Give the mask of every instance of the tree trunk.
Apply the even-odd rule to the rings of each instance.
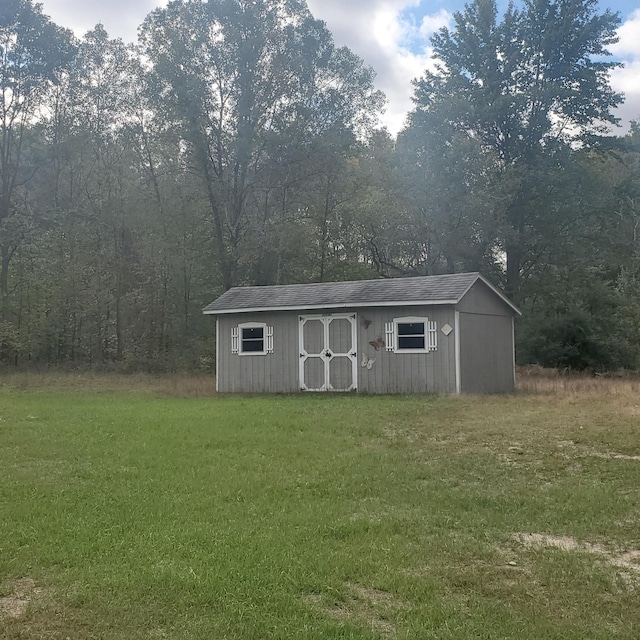
[[[519,299],[520,294],[522,254],[522,247],[518,244],[514,244],[506,247],[506,294],[513,302],[517,304]]]

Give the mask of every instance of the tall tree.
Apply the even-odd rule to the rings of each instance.
[[[32,162],[24,164],[26,133],[32,124],[45,90],[57,80],[58,74],[70,61],[74,52],[70,33],[53,24],[41,11],[41,5],[34,4],[29,0],[6,0],[0,7],[0,297],[0,319],[6,320],[9,289],[9,267],[20,237],[19,225],[11,223],[11,219],[18,214],[21,209],[16,197],[19,189],[32,178],[38,167]]]
[[[431,39],[438,67],[415,82],[415,108],[410,115],[409,128],[429,145],[435,130],[440,137],[443,130],[448,144],[453,144],[457,135],[476,141],[491,158],[492,170],[509,181],[512,187],[503,209],[494,209],[503,224],[499,247],[506,255],[506,284],[508,293],[519,299],[523,265],[534,256],[529,240],[546,227],[545,234],[553,234],[553,222],[545,214],[549,191],[543,188],[545,177],[557,170],[562,160],[562,146],[577,143],[587,144],[590,136],[601,132],[617,121],[611,112],[623,98],[610,87],[609,73],[617,64],[606,60],[607,46],[615,42],[619,16],[608,11],[598,12],[596,0],[525,0],[520,9],[511,4],[500,22],[495,0],[476,0],[454,15],[454,29],[444,28]]]
[[[325,24],[313,18],[303,0],[176,0],[163,9],[153,11],[141,29],[141,44],[152,68],[149,75],[151,94],[159,99],[157,106],[159,116],[182,136],[188,163],[200,175],[215,228],[218,264],[225,289],[239,282],[239,248],[253,214],[264,202],[264,194],[271,186],[267,178],[281,179],[283,159],[290,164],[300,157],[300,151],[329,130],[351,132],[368,128],[374,122],[384,99],[373,88],[373,73],[349,50],[335,47]],[[269,171],[276,164],[279,171]]]

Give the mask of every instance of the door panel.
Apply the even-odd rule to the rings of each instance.
[[[300,361],[300,386],[302,390],[315,391],[349,391],[357,389],[356,314],[346,315],[340,314],[329,316],[301,316],[299,327]]]
[[[353,369],[351,360],[348,357],[338,356],[333,358],[328,362],[329,374],[329,388],[332,390],[348,390],[352,387],[353,381]]]
[[[304,360],[304,378],[305,384],[308,390],[314,390],[318,391],[325,390],[325,363],[322,357],[310,357]]]
[[[328,348],[334,353],[346,354],[353,350],[352,337],[352,325],[348,318],[333,318],[329,324],[329,341]]]
[[[325,349],[324,324],[320,319],[312,319],[306,321],[304,325],[303,340],[303,346],[306,353],[311,354],[319,354]]]

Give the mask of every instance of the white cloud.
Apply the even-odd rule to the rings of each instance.
[[[420,34],[424,39],[428,38],[443,27],[448,26],[451,21],[452,14],[445,10],[442,9],[435,14],[424,16],[420,27]]]
[[[622,129],[615,132],[616,133],[628,130],[630,120],[640,121],[640,59],[626,63],[624,68],[614,70],[611,75],[611,83],[614,90],[623,92],[625,95],[625,101],[614,113],[622,119]]]
[[[376,86],[385,92],[389,101],[382,123],[394,134],[402,127],[406,114],[412,107],[411,97],[413,92],[411,80],[422,75],[425,69],[431,65],[428,37],[436,30],[448,23],[451,16],[446,10],[440,9],[432,15],[424,15],[416,25],[406,12],[424,6],[426,0],[348,0],[306,0],[314,16],[325,21],[337,44],[348,46],[377,72]],[[57,24],[71,29],[80,37],[100,21],[111,37],[120,37],[127,41],[135,41],[137,28],[154,8],[166,5],[166,0],[89,0],[42,0],[43,9]]]
[[[348,46],[377,72],[376,86],[385,92],[389,101],[386,112],[382,118],[382,123],[395,135],[403,126],[407,113],[413,106],[411,99],[413,92],[411,81],[424,73],[425,69],[433,66],[428,38],[433,32],[449,23],[452,15],[443,9],[432,15],[425,15],[417,25],[407,17],[406,10],[421,6],[421,0],[355,0],[349,3],[349,9],[345,10],[344,0],[308,0],[308,5],[315,16],[325,21],[337,44]]]
[[[616,111],[616,115],[622,119],[622,130],[615,131],[617,133],[628,130],[629,120],[640,120],[640,9],[636,9],[621,26],[618,31],[619,42],[611,46],[610,50],[616,58],[624,62],[624,67],[613,70],[611,74],[611,84],[614,90],[625,93],[625,102]]]
[[[159,6],[164,6],[168,0],[110,0],[106,2],[102,0],[41,0],[44,13],[50,16],[53,21],[60,26],[71,29],[79,37],[95,27],[97,23],[101,23],[112,38],[119,37],[128,42],[134,42],[137,37],[137,28],[151,11]]]
[[[611,52],[616,56],[627,58],[633,58],[640,59],[640,9],[636,9],[622,25],[618,30],[619,42],[610,46]]]

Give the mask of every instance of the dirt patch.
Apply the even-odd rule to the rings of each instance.
[[[368,626],[371,630],[385,638],[397,638],[397,630],[391,619],[395,611],[404,609],[408,606],[392,594],[388,592],[358,584],[347,583],[347,597],[342,601],[329,603],[320,594],[314,594],[304,597],[307,603],[332,618],[343,621],[347,621]]]
[[[11,592],[7,595],[0,598],[0,619],[5,618],[19,618],[25,614],[31,601],[42,593],[42,589],[36,586],[35,582],[29,578],[23,578],[14,582],[10,587]]]
[[[613,551],[602,545],[585,542],[580,542],[571,537],[563,536],[555,536],[531,533],[520,533],[514,537],[526,547],[550,547],[569,552],[575,552],[589,554],[597,556],[608,565],[626,571],[627,583],[640,584],[640,550],[629,550],[622,552]]]

